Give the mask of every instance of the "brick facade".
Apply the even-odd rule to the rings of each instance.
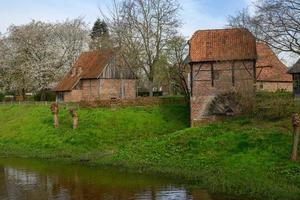
[[[190,101],[191,107],[191,125],[193,126],[203,122],[210,121],[220,114],[234,114],[246,109],[248,104],[251,103],[255,94],[256,62],[257,55],[256,48],[256,39],[247,29],[239,28],[230,29],[201,30],[194,33],[189,42],[189,63],[191,67],[191,97]],[[238,103],[236,98],[240,98]]]
[[[275,92],[280,90],[290,92],[294,91],[293,90],[293,83],[291,82],[271,82],[261,81],[257,81],[256,87],[257,89],[257,91],[262,91]]]
[[[126,65],[126,63],[123,58],[116,49],[104,49],[100,50],[87,52],[82,53],[71,69],[61,81],[54,89],[57,95],[57,101],[62,102],[62,101],[67,102],[94,101],[99,100],[122,99],[132,99],[136,98],[136,77],[130,67]]]
[[[91,101],[101,100],[120,99],[132,99],[136,98],[136,80],[132,79],[91,79],[87,80],[82,80],[82,88],[80,89],[64,92],[64,102],[70,102]]]
[[[262,91],[275,92],[278,90],[283,90],[291,92],[293,88],[292,77],[288,72],[288,68],[280,60],[268,45],[264,43],[259,42],[258,44],[257,42],[257,54],[256,71],[257,89],[258,91]]]
[[[191,108],[191,119],[192,125],[202,121],[210,120],[215,117],[209,114],[209,107],[212,101],[217,95],[225,93],[229,91],[233,91],[237,93],[246,99],[254,97],[255,89],[254,85],[255,69],[255,61],[224,61],[220,62],[205,62],[201,63],[191,64],[192,70],[192,85]]]

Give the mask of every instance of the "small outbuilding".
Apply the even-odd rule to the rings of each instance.
[[[236,112],[235,107],[236,102],[226,103],[222,105],[218,104],[219,100],[222,101],[222,96],[230,101],[230,97],[232,93],[239,93],[245,99],[249,99],[255,96],[256,61],[257,54],[256,51],[256,39],[247,29],[239,28],[235,28],[233,29],[201,30],[194,33],[189,42],[189,62],[191,69],[191,97],[190,101],[191,107],[191,122],[192,126],[207,120],[212,120],[218,114],[230,115]],[[215,108],[211,108],[215,103]]]
[[[57,86],[54,90],[56,94],[57,101],[64,102],[69,102],[92,101],[98,100],[121,99],[131,99],[136,98],[136,77],[130,68],[126,66],[124,58],[120,55],[116,49],[104,49],[100,50],[87,52],[82,53],[71,69]]]
[[[293,76],[293,91],[295,98],[300,99],[300,59],[299,59],[288,72]]]
[[[282,90],[291,92],[293,89],[293,84],[292,75],[288,74],[288,69],[286,65],[284,65],[272,50],[267,44],[258,41],[257,46],[257,54],[256,71],[257,91],[261,91],[276,92],[274,91]]]

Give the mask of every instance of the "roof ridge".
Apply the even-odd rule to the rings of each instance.
[[[191,38],[192,39],[197,33],[202,32],[209,32],[218,31],[222,31],[237,30],[243,30],[248,32],[252,34],[247,28],[242,28],[243,27],[239,28],[225,28],[209,29],[199,29],[194,32]]]

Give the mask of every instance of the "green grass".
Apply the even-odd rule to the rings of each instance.
[[[292,163],[289,159],[291,147],[291,135],[290,114],[295,111],[300,111],[299,103],[293,101],[289,94],[274,93],[276,94],[259,94],[257,100],[256,107],[253,115],[238,117],[195,128],[188,128],[189,122],[188,106],[182,105],[167,105],[154,107],[122,108],[116,110],[106,109],[79,109],[79,126],[78,130],[72,130],[71,118],[66,109],[61,109],[59,114],[60,120],[60,126],[57,130],[52,127],[52,118],[49,108],[44,106],[22,105],[0,105],[0,155],[5,156],[11,156],[55,159],[84,162],[93,165],[111,165],[145,172],[177,177],[188,182],[193,186],[205,187],[214,192],[232,194],[243,196],[253,199],[300,199],[300,163]]]
[[[169,105],[153,107],[122,108],[115,110],[101,108],[97,109],[81,109],[78,111],[79,119],[79,127],[76,131],[72,129],[72,119],[66,108],[61,108],[59,113],[60,125],[58,129],[54,129],[52,125],[52,115],[48,107],[39,105],[0,105],[0,122],[1,126],[0,133],[0,150],[2,154],[33,157],[51,158],[54,157],[78,158],[83,159],[89,155],[94,154],[108,154],[112,152],[116,152],[121,146],[132,142],[160,136],[185,128],[189,126],[189,115],[187,105]]]

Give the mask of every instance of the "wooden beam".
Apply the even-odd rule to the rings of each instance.
[[[213,88],[214,86],[214,66],[212,62],[211,64],[211,84]]]
[[[232,64],[231,68],[232,74],[232,86],[235,86],[235,61],[233,61]]]
[[[193,65],[194,64],[190,63],[191,69],[191,73],[190,77],[191,83],[191,89],[190,94],[192,98],[193,95],[193,80],[194,82],[193,73]]]

